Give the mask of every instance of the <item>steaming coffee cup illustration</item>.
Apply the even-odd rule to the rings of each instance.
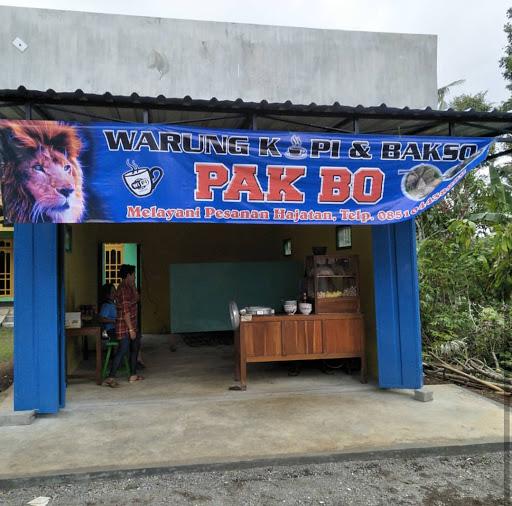
[[[302,159],[306,158],[307,154],[307,150],[302,145],[301,138],[294,134],[291,138],[291,144],[285,153],[285,157],[292,159]]]
[[[126,186],[130,191],[133,194],[138,197],[144,197],[148,196],[153,192],[163,176],[163,170],[159,167],[154,167],[150,168],[146,167],[140,167],[133,161],[127,160],[126,164],[131,169],[123,174],[123,179]]]

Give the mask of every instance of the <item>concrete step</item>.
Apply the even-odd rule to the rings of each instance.
[[[13,328],[14,326],[14,309],[13,307],[9,307],[7,312],[4,316],[0,316],[0,325],[7,328]]]
[[[25,410],[27,411],[22,411],[0,412],[0,427],[27,425],[31,424],[34,420],[36,415],[35,410]]]
[[[2,393],[2,397],[0,400],[0,428],[3,427],[26,425],[30,424],[35,420],[36,414],[35,410],[14,411],[13,406],[13,396],[14,394],[12,386],[6,391]]]

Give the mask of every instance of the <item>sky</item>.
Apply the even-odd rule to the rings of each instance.
[[[438,35],[438,86],[443,86],[455,80],[465,79],[465,83],[453,88],[452,95],[487,91],[487,98],[497,105],[510,97],[499,67],[499,61],[506,43],[503,26],[506,21],[506,11],[512,4],[512,0],[405,0],[188,0],[136,0],[46,0],[0,1],[0,5],[7,5],[160,17],[333,29],[432,34]]]

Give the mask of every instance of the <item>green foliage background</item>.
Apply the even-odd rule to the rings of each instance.
[[[492,366],[512,370],[512,165],[506,159],[499,164],[491,162],[467,175],[443,201],[422,215],[417,219],[418,263],[420,282],[420,297],[424,347],[427,352],[431,349],[480,358]],[[474,109],[487,112],[493,107],[486,99],[486,92],[473,95],[459,95],[448,104],[456,110]],[[512,48],[507,54],[505,78],[512,82]],[[512,28],[508,22],[505,28],[512,46]],[[448,90],[444,87],[439,97],[445,100]],[[512,99],[501,106],[507,108]],[[512,8],[508,13],[509,19],[512,15]]]

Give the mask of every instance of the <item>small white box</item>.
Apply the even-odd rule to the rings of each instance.
[[[28,48],[28,44],[19,37],[16,37],[12,42],[13,45],[21,52],[23,52]]]
[[[81,319],[81,313],[79,312],[66,312],[65,315],[65,327],[68,328],[81,328],[82,324]]]

